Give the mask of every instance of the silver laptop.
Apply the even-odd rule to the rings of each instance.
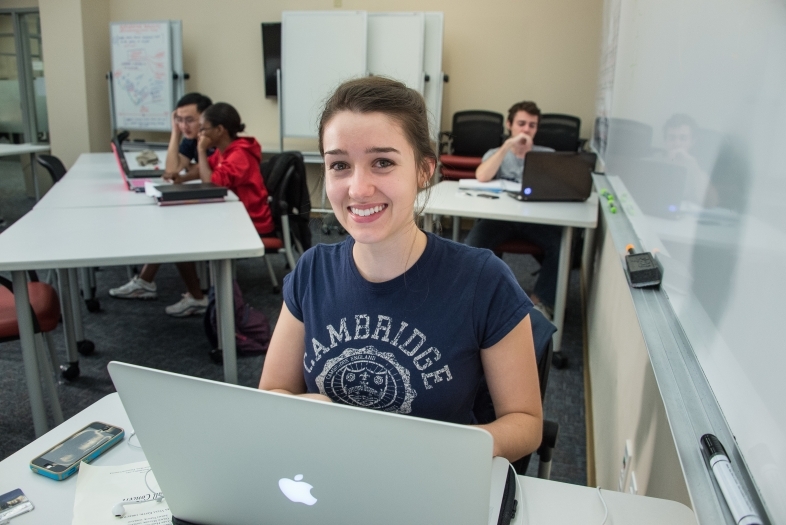
[[[473,427],[332,404],[170,373],[112,361],[107,367],[131,422],[175,519],[201,524],[400,524],[405,523],[450,524],[499,524],[500,505],[511,470],[505,460],[492,457],[492,438],[487,432]]]

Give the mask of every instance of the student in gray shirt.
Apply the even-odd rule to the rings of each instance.
[[[478,219],[465,240],[467,245],[494,250],[505,241],[520,239],[533,243],[543,250],[544,256],[540,272],[534,289],[530,296],[536,307],[551,320],[555,299],[562,228],[558,226],[513,222],[488,219]],[[485,182],[497,179],[504,179],[517,182],[521,181],[526,153],[530,151],[554,151],[549,148],[534,145],[533,140],[536,134],[541,111],[534,102],[524,101],[513,105],[509,110],[506,126],[511,135],[501,147],[489,150],[483,157],[483,161],[476,171],[477,180]],[[554,363],[563,363],[562,359],[557,359]]]

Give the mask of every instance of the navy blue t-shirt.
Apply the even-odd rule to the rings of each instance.
[[[179,146],[179,153],[187,158],[193,162],[198,162],[198,156],[197,139],[193,139],[183,138]]]
[[[472,248],[428,233],[426,249],[416,264],[401,276],[383,283],[373,283],[364,279],[357,270],[352,256],[353,238],[334,245],[317,245],[305,253],[292,273],[284,278],[284,300],[290,312],[305,325],[304,375],[308,392],[325,394],[338,403],[463,424],[473,423],[472,407],[482,372],[480,352],[498,343],[530,312],[532,304],[515,279],[509,267],[489,250]]]

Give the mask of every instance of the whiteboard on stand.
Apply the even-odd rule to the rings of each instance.
[[[115,129],[155,131],[169,131],[171,127],[171,114],[174,109],[178,96],[182,95],[183,87],[181,27],[179,21],[152,21],[148,22],[118,22],[110,24],[112,70],[111,83]]]
[[[421,11],[411,13],[368,13],[368,65],[369,75],[383,76],[399,80],[409,87],[423,94],[424,76],[425,16]]]
[[[443,12],[425,12],[425,37],[424,60],[423,66],[425,73],[424,79],[428,79],[424,83],[423,95],[425,99],[429,115],[430,135],[436,144],[439,144],[439,135],[441,127],[443,89],[444,85],[443,81],[442,56],[444,17]]]
[[[317,138],[317,121],[325,101],[338,85],[348,79],[364,76],[367,72],[366,57],[367,14],[363,11],[283,11],[282,16],[281,61],[282,90],[280,102],[283,106],[283,135],[290,137]]]

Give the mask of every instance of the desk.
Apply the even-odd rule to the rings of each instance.
[[[108,207],[129,206],[150,206],[155,204],[154,199],[143,193],[137,193],[128,189],[120,174],[114,155],[106,152],[96,154],[82,154],[63,179],[52,187],[35,206],[36,210],[60,208]],[[231,202],[240,201],[232,191],[228,191],[226,201]]]
[[[37,524],[41,523],[71,525],[77,476],[58,482],[34,473],[29,469],[29,460],[93,421],[101,421],[123,427],[126,432],[126,439],[95,460],[92,464],[106,466],[126,464],[146,460],[143,451],[126,444],[132,428],[117,393],[107,396],[9,457],[0,462],[0,494],[20,487],[37,508],[31,512],[13,519],[12,525]],[[522,522],[533,525],[544,523],[557,524],[599,524],[603,517],[603,508],[595,489],[574,485],[519,476],[524,498],[518,509],[524,509],[528,520]],[[695,525],[696,521],[691,510],[677,502],[607,491],[602,492],[609,510],[609,519],[606,523],[621,525],[627,524],[648,525],[667,523],[671,525]]]
[[[560,349],[570,267],[570,254],[573,231],[576,227],[593,231],[597,224],[598,208],[598,195],[594,191],[586,202],[521,202],[502,193],[498,199],[487,199],[470,196],[459,190],[457,181],[442,181],[433,187],[424,209],[424,229],[430,232],[433,228],[431,216],[433,214],[555,225],[563,228],[558,269],[558,277],[553,320],[558,329],[554,336],[554,352]],[[585,240],[585,250],[591,244]]]
[[[0,157],[7,156],[14,156],[26,154],[29,154],[31,159],[31,168],[35,190],[36,200],[40,199],[40,194],[35,164],[36,164],[35,157],[37,153],[50,152],[50,146],[46,144],[36,144],[26,143],[24,144],[0,144]]]
[[[20,330],[20,337],[36,434],[41,435],[48,429],[35,352],[33,328],[27,293],[25,270],[58,269],[60,276],[64,323],[69,331],[74,325],[69,299],[75,291],[70,282],[75,280],[75,268],[96,266],[212,260],[216,262],[216,294],[226,382],[237,383],[231,268],[231,259],[263,256],[264,247],[242,203],[229,202],[194,205],[159,207],[148,197],[140,195],[149,205],[126,205],[61,208],[44,206],[35,208],[0,235],[0,271],[12,271]],[[74,335],[67,332],[69,352],[75,347]],[[71,184],[70,173],[55,186]],[[133,193],[121,186],[119,196]],[[100,176],[96,175],[96,187],[101,187]],[[115,177],[120,178],[115,165]]]

